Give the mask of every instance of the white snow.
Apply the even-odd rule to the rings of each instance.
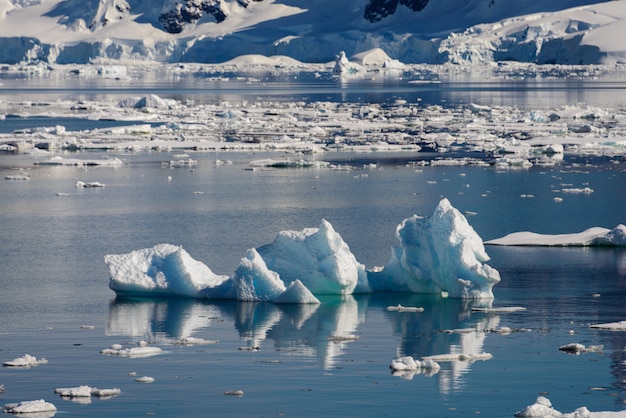
[[[520,246],[626,246],[626,226],[620,224],[611,230],[606,228],[598,227],[593,227],[579,233],[550,235],[546,234],[540,234],[529,232],[520,232],[512,233],[497,239],[487,241],[484,243],[489,245]]]
[[[237,62],[236,57],[244,56],[265,65],[273,55],[273,65],[296,65],[289,58],[307,62],[329,62],[340,51],[344,51],[364,68],[374,63],[392,68],[401,68],[396,60],[407,62],[456,63],[514,60],[576,64],[581,63],[620,62],[624,60],[625,11],[621,1],[601,2],[594,0],[553,0],[549,2],[460,0],[427,3],[422,10],[414,12],[401,5],[392,16],[380,16],[373,23],[364,18],[367,1],[348,4],[331,0],[285,2],[281,1],[255,2],[244,8],[234,0],[224,0],[218,3],[226,17],[221,23],[209,16],[184,25],[179,33],[167,33],[159,21],[159,15],[175,2],[156,7],[146,0],[101,2],[98,8],[71,8],[61,0],[37,2],[4,1],[0,6],[0,62],[97,63],[102,77],[123,78],[128,76],[120,64],[135,60],[170,62]]]
[[[484,263],[489,260],[481,240],[462,214],[452,206],[447,199],[442,199],[431,218],[412,216],[396,228],[401,247],[393,249],[391,258],[386,266],[369,271],[357,260],[341,237],[327,220],[322,220],[319,228],[307,228],[301,231],[281,231],[270,244],[248,251],[231,277],[217,275],[203,263],[194,259],[180,247],[168,244],[162,244],[125,254],[104,256],[110,275],[109,287],[119,295],[172,296],[249,301],[269,301],[277,303],[321,303],[314,295],[345,295],[375,291],[408,291],[416,293],[435,293],[457,298],[493,298],[492,288],[500,279],[498,272]],[[395,310],[419,312],[421,308],[399,306]]]

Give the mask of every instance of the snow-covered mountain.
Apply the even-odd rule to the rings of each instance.
[[[86,63],[102,60],[151,60],[165,62],[222,62],[243,54],[286,55],[305,62],[329,62],[342,50],[351,55],[374,48],[381,48],[391,57],[407,63],[512,60],[572,63],[614,62],[626,58],[626,46],[619,44],[615,29],[623,30],[626,13],[626,0],[603,3],[593,0],[355,0],[350,2],[333,0],[0,0],[0,63],[39,61],[54,63]]]

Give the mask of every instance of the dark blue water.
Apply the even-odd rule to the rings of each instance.
[[[367,268],[386,263],[395,240],[395,226],[414,213],[428,216],[443,196],[461,211],[476,212],[467,220],[485,240],[521,230],[549,233],[578,232],[593,226],[612,228],[626,219],[623,164],[597,162],[582,173],[567,165],[504,172],[482,167],[407,167],[401,156],[380,158],[378,169],[339,171],[325,169],[247,170],[249,161],[269,155],[241,153],[196,153],[197,168],[162,168],[161,162],[173,158],[169,153],[138,154],[87,153],[71,157],[120,157],[126,162],[121,168],[31,167],[20,156],[2,155],[2,166],[24,166],[31,181],[0,181],[0,281],[3,297],[0,302],[0,361],[9,361],[26,353],[48,359],[50,363],[26,370],[0,368],[1,404],[43,398],[58,406],[57,416],[195,416],[209,413],[214,416],[468,416],[509,417],[544,393],[560,411],[569,412],[583,405],[593,411],[625,409],[626,333],[589,329],[589,324],[626,320],[626,252],[622,249],[487,247],[491,265],[500,271],[503,281],[494,287],[494,306],[524,306],[524,312],[493,314],[471,312],[473,302],[410,294],[378,294],[324,299],[321,306],[283,306],[225,301],[158,300],[117,300],[108,288],[108,274],[102,257],[109,253],[123,253],[165,242],[182,246],[194,257],[221,274],[231,274],[248,248],[267,244],[279,230],[317,227],[322,219],[328,219]],[[453,352],[488,352],[494,357],[487,361],[441,363],[442,370],[434,376],[397,377],[390,373],[389,362],[397,355],[423,356]],[[109,400],[94,399],[87,405],[58,398],[53,389],[81,385],[122,389],[122,394]],[[138,359],[104,356],[98,352],[114,343],[135,344],[143,339],[165,350],[160,356]],[[570,342],[604,346],[603,352],[568,356],[557,348]],[[220,341],[214,345],[182,347],[173,343],[186,335]],[[592,195],[554,193],[563,183],[593,187]],[[424,306],[424,313],[387,312],[387,305]],[[355,162],[361,155],[328,154],[321,157],[336,162]],[[78,181],[106,183],[104,188],[76,189]],[[131,372],[156,378],[152,384],[135,383]],[[489,331],[503,327],[524,331],[505,335]],[[358,340],[337,342],[330,336],[355,335]],[[476,330],[467,334],[444,332],[461,327]],[[229,390],[243,390],[243,397],[223,395]],[[231,165],[214,165],[216,159],[233,161]],[[259,351],[239,350],[243,347],[260,347]],[[2,177],[16,172],[3,168]]]

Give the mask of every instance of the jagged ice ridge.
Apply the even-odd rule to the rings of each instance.
[[[452,297],[472,299],[493,298],[492,287],[501,280],[499,273],[485,263],[489,260],[480,238],[461,213],[446,199],[442,199],[431,217],[412,216],[398,226],[396,234],[401,246],[393,249],[391,257],[385,266],[370,271],[357,261],[347,245],[329,222],[322,220],[320,228],[308,228],[301,231],[281,231],[273,242],[257,249],[249,249],[232,277],[214,274],[207,266],[191,257],[182,247],[169,244],[163,244],[125,254],[104,256],[110,275],[110,288],[121,296],[170,296],[249,301],[268,301],[276,303],[320,303],[316,295],[345,295],[378,291],[397,291],[441,294]]]

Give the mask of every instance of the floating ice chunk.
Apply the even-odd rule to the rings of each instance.
[[[559,350],[569,353],[575,354],[577,355],[583,353],[594,352],[601,353],[603,349],[603,345],[594,345],[587,347],[585,345],[578,343],[570,343],[559,347]]]
[[[241,390],[230,390],[232,391],[228,391],[224,392],[224,395],[232,396],[236,396],[240,397],[244,395],[244,392]]]
[[[416,360],[411,356],[404,356],[402,357],[398,357],[393,359],[390,365],[390,368],[395,371],[403,371],[410,370],[414,371],[427,370],[436,372],[440,369],[440,365],[435,361],[431,359]]]
[[[106,185],[102,183],[98,182],[89,182],[77,181],[76,186],[76,188],[93,188],[106,187]]]
[[[620,224],[612,230],[600,227],[593,227],[579,233],[567,234],[558,234],[554,235],[540,234],[524,231],[509,234],[503,237],[485,242],[485,244],[492,245],[527,246],[626,246],[626,225]]]
[[[6,404],[4,407],[4,412],[14,414],[34,414],[53,413],[49,415],[47,414],[42,417],[52,417],[57,410],[57,408],[51,403],[42,400],[24,401],[17,403]]]
[[[25,354],[24,356],[13,359],[15,360],[4,362],[3,366],[7,367],[11,367],[26,368],[48,363],[48,360],[43,357],[39,359],[29,354]]]
[[[194,259],[181,247],[168,244],[160,244],[148,249],[137,250],[127,254],[105,256],[105,262],[108,267],[110,275],[109,287],[119,295],[131,294],[136,295],[157,295],[197,297],[200,291],[204,289],[217,287],[227,280],[227,276],[216,275],[204,264]]]
[[[117,158],[96,160],[90,159],[65,159],[59,156],[55,156],[45,161],[41,161],[35,162],[35,165],[67,166],[96,166],[117,167],[122,166],[123,162]]]
[[[590,194],[594,192],[594,190],[588,187],[583,187],[585,188],[564,188],[560,190],[564,193],[579,194]]]
[[[594,324],[590,326],[590,328],[597,329],[607,330],[618,331],[626,331],[626,321],[621,321],[617,322],[600,324]]]
[[[425,308],[419,307],[409,307],[398,304],[398,305],[394,306],[390,306],[386,307],[387,311],[408,312],[423,312]]]
[[[401,247],[392,249],[392,257],[381,271],[369,271],[369,282],[374,290],[388,290],[440,294],[445,291],[450,297],[461,298],[493,298],[492,286],[501,280],[498,271],[484,263],[489,260],[481,239],[460,212],[453,207],[447,199],[442,199],[431,217],[414,216],[403,221],[397,228],[396,235],[401,243]]]
[[[134,379],[135,382],[144,383],[152,383],[156,380],[152,377],[148,376],[143,376]]]
[[[536,399],[535,403],[519,411],[514,414],[515,417],[547,417],[545,418],[554,417],[562,417],[563,414],[553,408],[550,400],[542,396],[540,396]]]
[[[278,273],[281,279],[286,283],[290,283],[297,279],[314,294],[351,294],[356,291],[361,292],[368,291],[367,276],[364,266],[358,262],[345,242],[328,221],[322,220],[319,228],[308,228],[301,231],[283,231],[278,234],[273,242],[257,249],[269,269]]]
[[[5,180],[14,181],[27,181],[31,178],[25,175],[7,175],[9,176],[5,176]]]
[[[159,347],[151,347],[145,346],[126,348],[127,349],[119,348],[119,350],[115,344],[109,348],[101,350],[100,353],[106,355],[117,355],[122,357],[137,358],[144,358],[149,357],[160,354],[163,352]]]
[[[102,398],[106,398],[116,396],[121,394],[121,389],[117,388],[105,389],[100,389],[84,385],[79,387],[67,388],[56,388],[55,393],[63,397],[75,398],[80,397],[89,397],[94,396]]]
[[[504,313],[515,312],[526,311],[526,307],[512,306],[510,307],[497,307],[493,308],[479,307],[473,307],[472,306],[471,311],[477,312],[496,313]]]

